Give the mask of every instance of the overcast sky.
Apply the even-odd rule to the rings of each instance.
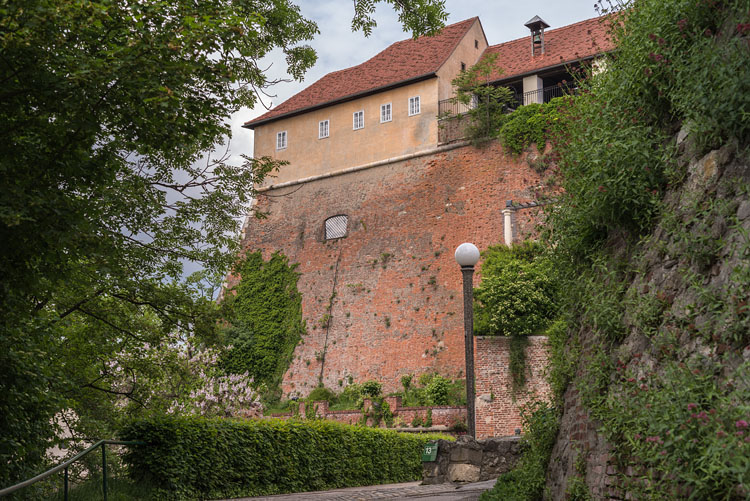
[[[368,39],[360,32],[352,33],[353,3],[348,0],[302,0],[297,2],[303,15],[317,23],[321,33],[310,43],[319,57],[314,67],[308,71],[303,82],[278,83],[271,92],[277,97],[266,99],[266,104],[272,103],[276,106],[328,73],[362,63],[395,42],[411,37],[409,33],[404,32],[392,8],[386,4],[379,4],[375,18],[378,24]],[[490,45],[496,44],[526,36],[530,33],[524,24],[537,14],[548,23],[552,29],[595,17],[594,0],[531,0],[521,1],[495,0],[446,0],[446,9],[449,14],[447,25],[476,16],[479,17]],[[252,109],[242,109],[231,118],[233,134],[230,151],[232,160],[241,164],[239,154],[252,155],[252,131],[241,128],[242,124],[264,113],[266,109],[259,105]],[[279,53],[269,57],[265,64],[272,64],[269,74],[275,78],[286,77],[283,55]]]

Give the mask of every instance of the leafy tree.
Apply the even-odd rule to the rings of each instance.
[[[315,61],[315,52],[306,44],[319,30],[289,0],[187,0],[124,2],[116,0],[6,0],[0,4],[0,173],[5,181],[0,192],[0,312],[0,485],[6,485],[37,472],[54,429],[49,423],[57,412],[74,404],[84,408],[87,395],[106,394],[113,389],[99,385],[97,367],[133,343],[153,345],[169,331],[195,332],[206,344],[216,341],[216,308],[180,280],[184,261],[200,262],[211,275],[223,275],[235,255],[236,218],[249,213],[254,184],[280,164],[268,158],[246,159],[243,166],[228,165],[216,150],[227,143],[229,115],[243,106],[252,107],[271,82],[258,62],[275,48],[285,53],[289,74],[298,80]],[[418,32],[435,30],[445,17],[441,1],[393,2],[407,27]],[[375,1],[355,0],[356,26],[369,33]]]
[[[466,130],[468,137],[477,145],[490,139],[503,123],[504,115],[513,98],[511,90],[503,86],[494,86],[490,84],[490,77],[496,70],[496,64],[497,54],[491,54],[486,57],[481,58],[479,62],[466,70],[463,71],[451,82],[456,89],[455,101],[469,107],[468,115],[471,120]]]

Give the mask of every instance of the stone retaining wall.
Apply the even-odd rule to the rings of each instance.
[[[475,482],[493,479],[509,471],[514,467],[520,456],[520,436],[484,439],[476,441],[467,436],[461,436],[454,442],[443,440],[438,440],[438,452],[435,462],[423,462],[423,484],[436,484],[448,482]]]

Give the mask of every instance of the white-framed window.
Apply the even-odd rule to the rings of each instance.
[[[361,110],[354,113],[353,114],[353,129],[356,130],[364,128],[364,112],[365,111]]]
[[[327,240],[345,237],[347,235],[348,215],[336,215],[325,220],[325,240]]]
[[[420,114],[421,111],[420,106],[420,96],[409,97],[409,116]]]
[[[277,133],[276,144],[276,148],[277,150],[284,149],[287,147],[287,131],[282,131]]]
[[[329,137],[329,120],[324,120],[319,122],[319,139],[325,138]]]
[[[390,102],[386,104],[382,104],[380,108],[380,123],[388,122],[392,121],[392,106]]]

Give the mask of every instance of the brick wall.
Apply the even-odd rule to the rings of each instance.
[[[466,408],[450,406],[420,407],[401,407],[401,397],[386,397],[385,399],[388,403],[394,418],[394,426],[409,429],[414,418],[418,416],[424,422],[427,417],[428,411],[432,411],[432,427],[441,430],[451,429],[457,423],[466,423]],[[329,410],[327,401],[317,401],[312,404],[315,410],[316,416],[320,418],[347,424],[356,424],[360,422],[362,415],[361,410]],[[293,417],[293,413],[275,414],[266,417],[286,419]],[[304,417],[307,403],[303,401],[299,403],[298,415]],[[365,399],[364,406],[364,411],[368,410],[371,404],[370,399]],[[380,426],[385,428],[385,423],[381,421]],[[368,426],[372,426],[372,422],[368,421]]]
[[[550,388],[544,377],[547,364],[547,339],[542,336],[531,336],[526,351],[526,383],[523,391],[516,395],[512,395],[512,380],[509,365],[509,355],[510,339],[505,337],[483,337],[475,337],[476,435],[478,439],[488,437],[513,435],[516,429],[521,429],[520,406],[532,398],[547,399],[550,395]]]
[[[350,380],[361,382],[372,379],[382,382],[385,393],[400,389],[400,375],[435,371],[452,378],[464,377],[464,361],[461,275],[452,253],[461,242],[471,241],[481,249],[500,242],[503,234],[502,210],[507,199],[522,202],[534,200],[543,183],[539,175],[526,164],[525,159],[506,155],[496,141],[483,148],[462,145],[451,150],[273,190],[258,198],[258,209],[270,212],[265,220],[250,219],[242,244],[247,250],[262,250],[266,258],[277,249],[299,265],[303,315],[307,324],[307,333],[294,352],[294,359],[283,380],[283,394],[305,396],[321,381],[337,392]],[[324,222],[328,217],[345,213],[350,219],[346,238],[324,241]],[[537,211],[520,211],[516,226],[521,237],[534,232]],[[323,323],[331,297],[330,323]]]

